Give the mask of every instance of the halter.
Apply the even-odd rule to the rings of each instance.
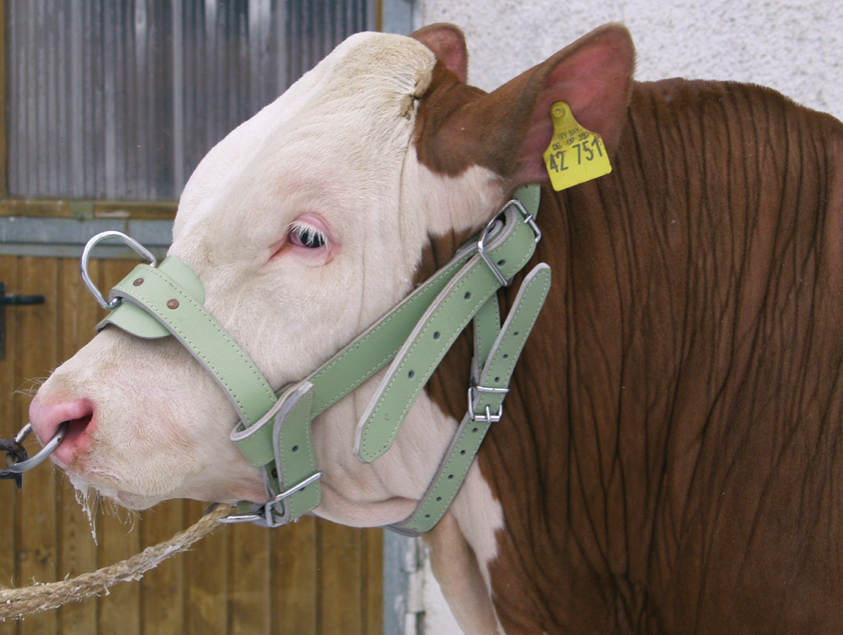
[[[81,267],[84,283],[102,306],[111,312],[97,327],[97,331],[110,324],[138,337],[149,339],[173,336],[209,371],[235,407],[240,420],[230,436],[252,466],[261,469],[270,501],[262,505],[245,501],[238,504],[238,512],[221,522],[251,522],[272,528],[294,521],[321,504],[321,474],[316,464],[311,434],[312,420],[389,364],[376,392],[357,427],[354,454],[365,463],[373,462],[391,447],[410,408],[448,350],[470,321],[474,320],[474,354],[467,396],[467,411],[430,486],[411,516],[389,528],[411,536],[432,530],[456,496],[489,427],[503,416],[503,402],[514,367],[550,288],[550,267],[542,262],[527,274],[503,325],[496,292],[529,262],[542,235],[534,220],[540,198],[538,185],[522,187],[478,236],[459,249],[451,261],[352,342],[307,377],[276,392],[252,360],[204,307],[204,287],[195,272],[173,255],[159,263],[141,244],[120,232],[106,232],[91,238],[83,253]],[[147,259],[112,289],[107,302],[86,272],[92,248],[102,239],[118,237]]]

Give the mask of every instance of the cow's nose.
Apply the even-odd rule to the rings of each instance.
[[[53,438],[60,424],[66,421],[70,423],[64,439],[55,452],[53,456],[66,465],[72,462],[75,457],[79,452],[87,447],[89,440],[90,424],[93,418],[94,412],[93,404],[88,399],[82,399],[55,404],[42,404],[37,395],[30,405],[29,414],[33,431],[40,442],[44,444]]]

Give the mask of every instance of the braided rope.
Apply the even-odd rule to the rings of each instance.
[[[147,548],[142,552],[126,560],[93,572],[59,582],[39,584],[17,589],[0,589],[0,623],[10,619],[18,619],[26,615],[55,609],[67,603],[79,601],[102,592],[120,582],[137,581],[148,571],[156,567],[163,561],[184,550],[217,528],[219,520],[230,514],[231,508],[227,505],[219,505],[191,527],[177,534],[169,540]]]

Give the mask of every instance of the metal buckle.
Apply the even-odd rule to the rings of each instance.
[[[124,233],[117,231],[107,231],[98,234],[91,238],[84,248],[80,263],[81,275],[85,285],[100,305],[107,310],[112,310],[118,307],[121,303],[121,299],[117,298],[110,302],[106,301],[103,295],[92,280],[88,272],[88,264],[92,250],[98,243],[109,238],[118,238],[147,260],[152,267],[157,266],[157,260],[153,254],[137,241]]]
[[[267,506],[276,505],[295,493],[320,480],[322,476],[322,472],[316,472],[316,473],[292,487],[277,495],[266,504]]]
[[[511,282],[503,274],[497,265],[491,258],[486,250],[485,243],[492,229],[500,217],[505,214],[509,207],[515,207],[521,216],[523,221],[531,228],[535,236],[535,242],[537,243],[541,240],[542,234],[533,217],[518,199],[511,199],[491,221],[487,225],[483,231],[477,243],[477,250],[479,254],[495,276],[502,286],[507,287]]]
[[[255,522],[263,520],[263,515],[256,513],[249,513],[247,514],[233,514],[220,519],[216,522],[223,524],[232,524],[242,522]],[[206,516],[216,504],[213,504],[204,511]]]
[[[271,528],[279,527],[287,523],[286,514],[278,511],[277,507],[286,499],[293,494],[320,480],[323,472],[318,472],[277,495],[265,504],[257,507],[252,512],[245,514],[233,514],[217,521],[224,524],[230,524],[242,522],[251,522]]]
[[[471,420],[476,422],[487,423],[496,423],[501,420],[503,413],[503,404],[500,405],[496,414],[491,414],[491,409],[489,405],[485,405],[485,415],[477,415],[474,409],[475,395],[475,391],[482,393],[499,394],[507,394],[510,388],[492,388],[475,385],[468,388],[468,413]]]
[[[528,212],[521,202],[516,199],[512,199],[507,206],[514,205],[521,215],[523,220],[533,231],[535,235],[535,242],[538,243],[542,237],[542,233],[535,221],[532,214]]]

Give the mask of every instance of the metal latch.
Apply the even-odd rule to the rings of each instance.
[[[5,359],[6,355],[6,332],[5,305],[30,305],[43,304],[46,298],[42,295],[28,295],[6,294],[5,289],[5,283],[0,282],[0,313],[0,359]]]

